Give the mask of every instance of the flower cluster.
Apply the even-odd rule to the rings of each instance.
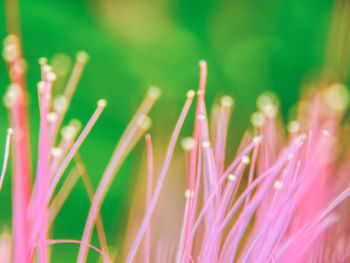
[[[198,91],[190,90],[171,137],[159,174],[155,176],[151,134],[146,134],[147,156],[147,179],[144,216],[125,255],[120,255],[126,263],[137,262],[209,262],[346,262],[350,260],[350,224],[345,201],[350,195],[349,181],[350,155],[344,140],[343,114],[348,105],[349,97],[346,87],[338,83],[322,83],[310,90],[298,103],[296,119],[290,122],[285,130],[279,112],[278,99],[271,93],[263,93],[257,100],[258,111],[251,116],[252,128],[245,133],[235,158],[231,160],[226,159],[226,141],[230,133],[228,128],[234,101],[230,96],[223,96],[219,104],[214,106],[209,122],[205,101],[207,66],[205,61],[200,61],[200,82]],[[78,150],[108,103],[104,100],[98,100],[96,109],[84,127],[76,120],[61,128],[63,120],[88,57],[85,52],[78,52],[76,62],[63,94],[53,97],[52,91],[56,78],[53,68],[44,57],[38,60],[41,68],[41,81],[37,84],[40,113],[40,124],[36,173],[32,183],[32,174],[27,113],[27,100],[25,80],[25,64],[21,53],[20,40],[12,35],[6,38],[3,55],[8,65],[11,83],[4,97],[4,102],[9,111],[10,126],[6,140],[4,161],[0,181],[1,188],[6,168],[12,137],[13,225],[12,253],[7,260],[16,263],[31,262],[38,258],[39,262],[50,262],[50,245],[60,243],[79,243],[80,247],[77,263],[86,263],[89,247],[100,253],[105,262],[112,262],[99,209],[120,166],[134,146],[144,135],[151,124],[148,114],[161,92],[157,87],[151,87],[136,113],[120,139],[95,191]],[[186,175],[178,174],[186,179],[186,185],[183,214],[177,236],[153,235],[158,219],[154,211],[159,203],[164,184],[170,174],[170,166],[180,133],[192,103],[197,98],[193,135],[183,139],[181,143],[188,166]],[[84,181],[91,204],[81,240],[56,240],[50,238],[50,228],[56,216],[80,176]],[[95,225],[99,236],[100,249],[90,244]],[[76,163],[67,176],[63,176],[71,162]],[[1,253],[8,251],[10,247],[1,244]],[[166,222],[171,228],[179,222]],[[57,190],[58,184],[62,179],[64,184]]]

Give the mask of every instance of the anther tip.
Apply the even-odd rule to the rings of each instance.
[[[89,56],[87,52],[83,51],[79,51],[76,56],[76,60],[79,62],[84,64],[88,62],[89,58]]]
[[[207,62],[204,60],[200,60],[199,63],[200,66],[202,67],[207,65]]]
[[[159,87],[155,86],[150,86],[150,88],[148,90],[148,96],[153,99],[156,100],[154,99],[158,99],[161,94],[161,91]]]
[[[10,135],[12,135],[14,133],[14,129],[11,127],[7,129],[7,133]]]
[[[237,179],[237,177],[233,174],[232,173],[228,175],[228,180],[232,181],[236,181]]]
[[[107,100],[103,99],[101,99],[97,101],[98,108],[99,107],[106,107],[107,105]]]
[[[189,151],[193,149],[195,146],[195,142],[194,138],[190,137],[188,137],[184,138],[181,142],[181,144],[182,148],[186,151]]]
[[[248,165],[250,162],[250,158],[246,155],[244,155],[241,160],[242,163],[246,165]]]
[[[188,98],[193,98],[195,95],[195,91],[193,90],[189,90],[186,95],[187,95]]]
[[[48,61],[46,57],[42,57],[38,59],[38,63],[41,65],[46,65]]]
[[[234,103],[234,101],[232,97],[226,95],[222,97],[221,100],[221,105],[225,107],[231,107]]]
[[[57,75],[53,72],[48,72],[47,75],[47,79],[51,82],[55,81],[57,79]]]

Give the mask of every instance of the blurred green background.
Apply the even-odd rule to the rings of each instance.
[[[153,126],[151,130],[159,150],[163,150],[184,100],[186,91],[197,88],[199,73],[198,60],[205,59],[208,63],[208,78],[207,95],[208,109],[218,96],[225,94],[233,96],[236,103],[230,134],[230,142],[237,144],[240,136],[249,125],[249,116],[256,109],[255,100],[262,91],[271,90],[279,95],[284,114],[297,101],[300,84],[305,77],[315,72],[319,72],[322,67],[333,1],[303,0],[284,1],[276,0],[200,0],[103,0],[99,1],[69,0],[20,0],[20,13],[25,57],[28,63],[28,88],[31,96],[30,113],[34,160],[39,118],[37,107],[36,84],[40,77],[38,58],[44,56],[52,59],[56,53],[67,53],[73,60],[76,51],[85,50],[91,55],[67,116],[66,121],[74,117],[86,123],[99,98],[107,98],[109,105],[82,147],[81,152],[93,181],[96,186],[116,143],[150,84],[158,85],[162,90],[162,96],[152,112]],[[135,176],[144,167],[138,167],[144,148],[142,141],[120,171],[102,207],[102,215],[111,245],[122,235],[128,215],[127,206]],[[54,231],[54,238],[65,238],[80,239],[89,205],[82,183],[79,182],[57,218]],[[2,225],[10,226],[10,176],[6,177],[3,191],[0,196]],[[57,245],[53,252],[53,262],[74,262],[78,245]],[[5,62],[0,62],[0,79],[1,95],[5,92],[8,82]],[[4,138],[7,121],[5,108],[0,106],[0,139]],[[6,36],[4,1],[0,5],[0,39]],[[190,135],[191,122],[188,121],[181,136]],[[96,263],[96,254],[92,252],[89,260]]]

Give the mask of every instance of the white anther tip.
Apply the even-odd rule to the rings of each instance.
[[[47,114],[47,121],[51,123],[56,121],[57,119],[57,113],[53,112],[51,112]]]
[[[299,131],[300,129],[300,123],[296,121],[292,121],[288,124],[288,128],[287,126],[289,132],[291,133],[295,133]]]
[[[195,141],[194,138],[190,137],[187,137],[183,139],[181,143],[182,148],[186,151],[189,151],[193,149],[195,145]]]
[[[330,136],[330,131],[326,129],[323,129],[322,132],[323,135],[327,137]]]
[[[256,127],[262,127],[265,123],[265,119],[266,119],[264,115],[260,112],[256,112],[252,114],[250,120],[253,126]]]
[[[85,63],[83,64],[87,63],[88,59],[89,61],[89,56],[87,52],[83,51],[79,51],[76,56],[76,60],[81,63]]]
[[[261,143],[263,136],[262,135],[260,136],[255,136],[253,137],[253,141],[256,145],[257,144]]]
[[[236,181],[237,179],[237,177],[233,174],[229,174],[228,176],[228,180],[232,181]]]
[[[55,147],[51,149],[51,153],[53,155],[51,156],[58,157],[62,155],[62,149],[59,147]]]
[[[203,114],[198,114],[197,117],[198,120],[205,120],[206,118],[207,117]]]
[[[150,117],[146,115],[142,115],[142,117],[141,115],[138,121],[138,125],[141,129],[146,130],[147,130],[151,127],[152,123],[152,121]]]
[[[225,107],[231,107],[234,103],[234,101],[232,97],[226,95],[222,97],[221,100],[221,105]]]
[[[200,60],[199,63],[200,66],[203,67],[201,66],[206,66],[207,64],[208,63],[204,60]]]
[[[210,143],[209,141],[203,141],[201,145],[202,145],[203,148],[209,148],[211,144]]]
[[[194,197],[194,192],[189,189],[186,189],[184,193],[185,198],[188,199]]]
[[[107,103],[107,100],[103,99],[101,99],[97,101],[98,108],[99,107],[106,107]]]
[[[249,164],[250,160],[250,158],[246,155],[244,155],[241,160],[242,163],[246,165]]]
[[[189,90],[186,95],[188,99],[189,98],[193,98],[195,95],[195,91],[193,90]]]
[[[46,76],[48,80],[48,81],[52,82],[56,80],[57,79],[57,75],[53,72],[49,71],[51,72],[48,72]]]
[[[52,71],[53,70],[52,66],[51,66],[47,64],[45,64],[45,66],[44,64],[42,68],[43,72],[47,73]]]
[[[280,180],[276,180],[273,185],[273,188],[277,190],[278,190],[282,189],[283,185],[283,184]]]
[[[7,129],[7,133],[10,135],[12,135],[14,133],[14,129],[11,127]]]
[[[153,99],[158,99],[161,94],[161,91],[159,87],[155,86],[151,86],[148,90],[148,96]]]
[[[38,61],[40,65],[44,65],[47,64],[48,61],[46,57],[41,57],[41,59],[40,57]]]

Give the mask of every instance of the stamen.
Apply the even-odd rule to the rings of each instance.
[[[69,79],[63,95],[67,100],[67,104],[70,103],[73,93],[74,93],[79,81],[84,69],[86,62],[87,64],[88,59],[88,55],[85,51],[81,51],[77,53],[76,58],[76,62],[73,68],[71,75]]]
[[[8,160],[10,149],[10,145],[11,137],[13,134],[13,130],[12,128],[8,128],[7,130],[7,134],[5,143],[5,147],[3,160],[1,173],[0,176],[0,190],[1,190],[3,183],[7,168]]]
[[[83,51],[79,51],[76,56],[77,63],[78,62],[82,64],[86,64],[88,62],[89,58],[89,56],[87,52]]]
[[[197,93],[197,95],[201,95],[204,94],[203,90],[198,90]]]
[[[39,57],[38,63],[43,66],[44,65],[46,65],[48,61],[46,57],[41,57],[40,59]]]
[[[198,114],[197,117],[198,120],[205,120],[206,118],[207,117],[203,114]]]
[[[57,172],[53,178],[49,189],[46,196],[46,201],[49,202],[56,187],[63,173],[67,167],[70,162],[73,158],[83,142],[100,116],[103,110],[103,107],[98,106],[91,117],[79,136],[76,141],[71,148],[69,152],[66,156],[60,167]],[[66,133],[66,136],[71,136],[76,133],[79,127],[76,127],[81,123],[75,120],[71,121],[68,129]]]
[[[57,119],[57,113],[55,112],[51,112],[47,114],[47,121],[50,123],[52,123],[56,121]]]
[[[70,125],[66,125],[68,126],[64,126],[61,130],[61,136],[65,139],[72,139],[76,136],[75,129]]]
[[[37,83],[37,88],[40,94],[41,93],[44,91],[45,87],[45,83],[42,81],[41,81]]]
[[[100,107],[106,107],[107,105],[107,100],[103,99],[99,99],[101,100],[98,100],[97,105]]]
[[[254,127],[258,128],[262,127],[265,123],[265,116],[260,112],[257,112],[253,113],[250,119],[251,122]]]
[[[77,119],[73,119],[70,121],[70,125],[72,125],[77,131],[81,130],[82,126],[81,122]]]
[[[336,83],[331,86],[330,86],[326,92],[326,101],[329,107],[334,110],[336,111],[340,111],[341,112],[345,110],[349,104],[349,93],[346,87],[340,83]]]
[[[141,128],[143,130],[147,130],[151,127],[152,123],[152,121],[150,117],[146,115],[141,115],[139,120],[138,123],[139,128]]]
[[[268,104],[263,107],[265,108],[262,108],[263,111],[266,116],[271,119],[271,118],[275,118],[277,115],[277,113],[278,111],[276,106],[272,104]]]
[[[65,126],[61,129],[61,134],[64,139],[68,140],[72,140],[76,137],[78,133],[81,128],[81,123],[79,120],[75,119],[74,119],[70,121],[69,125]]]
[[[138,124],[137,122],[138,127],[142,129],[143,130],[148,130],[152,125],[152,121],[150,117],[146,115],[142,115],[139,117]]]
[[[52,72],[53,70],[52,66],[51,66],[47,64],[45,64],[44,66],[43,64],[42,71],[47,74],[48,73]]]
[[[296,121],[293,121],[289,122],[289,123],[287,128],[290,133],[297,133],[300,129],[300,123]]]
[[[52,156],[57,157],[61,156],[63,151],[62,148],[58,147],[55,147],[51,149],[51,152]]]
[[[190,151],[194,148],[195,144],[195,141],[193,137],[187,137],[183,139],[181,143],[182,148],[186,151]]]
[[[242,163],[246,165],[248,165],[250,162],[250,158],[246,155],[244,155],[241,160]]]
[[[272,92],[264,92],[258,97],[257,102],[257,107],[261,110],[262,110],[268,105],[272,105],[276,107],[278,107],[279,103],[277,96]]]
[[[51,71],[47,73],[46,77],[48,81],[53,82],[57,79],[57,75],[53,72],[51,72]]]
[[[9,108],[13,106],[15,104],[19,97],[21,92],[21,88],[18,84],[14,83],[12,83],[8,88],[7,92],[6,92],[3,101],[4,99],[4,105]]]
[[[263,136],[255,136],[253,137],[253,141],[256,145],[257,144],[261,143]]]
[[[18,46],[14,44],[7,44],[9,45],[5,45],[3,52],[3,57],[5,61],[10,62],[11,62],[18,58],[20,53]]]
[[[193,98],[195,95],[195,91],[193,90],[189,90],[186,95],[188,98]]]
[[[148,90],[147,96],[148,95],[151,99],[155,100],[158,99],[161,94],[161,90],[156,86],[151,86]]]
[[[58,96],[53,99],[53,107],[55,111],[59,113],[63,112],[67,109],[68,103],[66,97],[62,96]]]
[[[237,176],[236,176],[233,174],[229,174],[227,178],[228,178],[228,180],[232,181],[236,181],[237,180]]]
[[[207,65],[206,61],[204,60],[200,60],[199,63],[200,66],[203,67]]]
[[[329,135],[330,137],[330,131],[326,129],[323,129],[322,132],[323,135],[328,137]]]
[[[53,56],[51,60],[51,64],[54,69],[54,72],[58,75],[56,76],[64,77],[64,79],[65,79],[70,70],[71,64],[71,58],[67,55],[63,53],[58,53]]]
[[[194,196],[194,191],[189,190],[191,189],[186,189],[184,193],[184,195],[186,199],[193,198]]]
[[[274,183],[273,188],[277,190],[278,190],[282,189],[283,185],[283,184],[280,180],[276,180]]]
[[[209,141],[203,141],[201,145],[202,145],[203,148],[209,148],[211,145]]]
[[[221,99],[221,105],[224,107],[231,107],[234,103],[234,101],[232,97],[228,96],[223,96]]]

